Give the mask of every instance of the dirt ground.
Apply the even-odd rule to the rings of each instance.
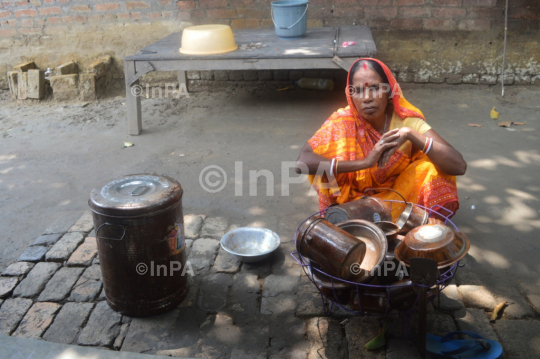
[[[13,101],[5,91],[0,97],[0,184],[3,194],[0,198],[0,270],[16,260],[28,244],[50,227],[74,222],[88,208],[87,201],[92,189],[122,175],[146,172],[166,174],[180,181],[184,189],[184,212],[227,217],[230,223],[243,225],[256,224],[276,230],[281,236],[292,236],[297,225],[317,209],[317,197],[308,196],[308,181],[290,185],[290,195],[282,193],[281,176],[303,179],[281,164],[292,165],[302,145],[334,110],[345,105],[343,91],[321,92],[303,90],[281,91],[262,86],[253,88],[236,87],[191,93],[189,98],[169,99],[142,99],[143,129],[141,136],[127,136],[125,99],[121,96],[89,103],[72,103]],[[540,186],[538,179],[540,164],[539,140],[540,110],[538,87],[507,87],[505,99],[500,98],[500,88],[478,86],[404,85],[404,96],[423,111],[432,127],[463,154],[469,166],[466,175],[458,179],[462,207],[453,220],[471,239],[472,267],[497,281],[498,285],[505,283],[533,288],[538,286],[540,246],[537,240],[540,233]],[[199,183],[200,172],[209,165],[218,165],[227,173],[227,181],[222,191],[209,194]],[[250,195],[249,171],[269,170],[275,181],[269,186],[263,176],[253,183],[258,193]],[[500,120],[527,122],[524,126],[501,128],[488,115],[494,105],[500,113]],[[234,172],[237,161],[242,163],[242,176]],[[133,142],[134,146],[123,148],[123,141]],[[480,128],[468,127],[468,123],[482,124]],[[275,192],[268,197],[267,189]],[[211,183],[219,179],[210,176]]]

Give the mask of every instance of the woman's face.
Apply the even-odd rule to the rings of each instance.
[[[373,70],[366,66],[362,66],[353,76],[351,85],[349,88],[349,92],[357,111],[362,118],[369,121],[384,117],[385,110],[388,103],[388,94],[387,89],[388,85],[384,84],[382,78]]]

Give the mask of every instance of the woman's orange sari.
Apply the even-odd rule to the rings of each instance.
[[[410,156],[398,150],[383,168],[374,167],[351,173],[344,173],[336,176],[336,180],[329,183],[326,175],[310,175],[309,180],[319,196],[319,207],[321,211],[335,203],[341,204],[360,198],[367,188],[391,188],[397,191],[408,201],[430,208],[444,207],[454,212],[459,208],[458,197],[455,177],[447,175],[437,169],[423,152],[414,150]],[[360,117],[347,90],[351,81],[349,72],[346,91],[348,106],[333,113],[309,141],[314,152],[328,158],[349,161],[363,159],[369,154],[381,136],[369,123]],[[418,117],[425,120],[421,111],[409,103],[403,96],[399,85],[386,65],[375,59],[370,59],[379,63],[384,70],[393,93],[394,111],[403,119],[407,117]],[[385,200],[402,200],[400,196],[390,191],[382,191],[376,194],[373,192],[367,193]],[[392,220],[397,218],[405,205],[392,203]],[[445,216],[451,214],[443,209],[438,211]]]

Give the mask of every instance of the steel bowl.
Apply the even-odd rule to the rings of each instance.
[[[239,260],[245,262],[258,262],[269,256],[272,252],[278,248],[280,244],[280,237],[274,232],[266,228],[242,227],[230,231],[222,237],[220,243],[222,248]]]

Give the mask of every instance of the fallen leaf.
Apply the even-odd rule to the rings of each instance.
[[[379,332],[378,336],[366,344],[365,343],[365,348],[369,350],[375,350],[380,348],[384,346],[385,344],[385,332],[384,327],[379,330]]]
[[[498,125],[500,127],[511,127],[511,126],[513,122],[511,121],[502,121],[504,122],[499,122]]]
[[[497,319],[500,312],[508,303],[507,301],[504,301],[495,306],[494,309],[493,313],[491,317],[491,322],[493,322]]]
[[[527,124],[523,122],[513,122],[512,124],[517,126],[521,126]]]
[[[474,127],[481,127],[484,125],[478,124],[470,123],[466,125],[469,125],[467,126]]]
[[[499,112],[496,111],[495,108],[494,106],[490,112],[490,115],[491,119],[498,119],[499,117]]]

